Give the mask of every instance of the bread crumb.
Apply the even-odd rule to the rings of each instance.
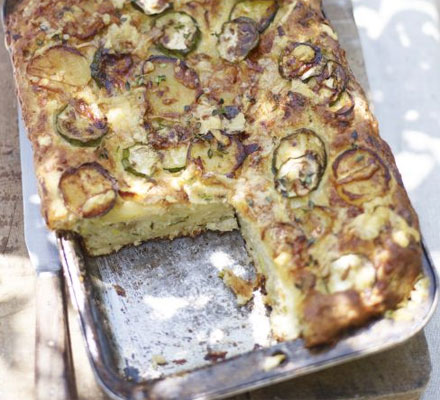
[[[236,296],[238,305],[242,306],[248,303],[253,297],[254,283],[241,278],[234,274],[234,272],[229,269],[225,269],[221,271],[220,276],[225,284],[229,287]]]

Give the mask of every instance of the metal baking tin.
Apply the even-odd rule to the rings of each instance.
[[[419,302],[411,304],[410,318],[397,320],[383,318],[374,321],[364,328],[349,332],[333,346],[312,350],[305,349],[301,339],[277,344],[270,339],[268,315],[262,300],[262,294],[257,291],[249,304],[238,307],[235,297],[218,276],[223,268],[231,269],[236,275],[249,279],[253,278],[254,270],[248,257],[240,234],[236,232],[222,234],[207,232],[195,238],[150,241],[137,247],[129,247],[109,256],[89,258],[83,252],[78,238],[71,234],[59,232],[57,236],[58,248],[73,303],[77,311],[89,358],[97,379],[108,395],[115,399],[154,399],[159,400],[180,399],[218,399],[296,377],[393,347],[409,339],[423,328],[433,313],[437,301],[438,281],[429,255],[424,247],[423,270],[429,282],[429,292]],[[364,87],[368,86],[359,42],[349,0],[325,0],[324,9],[338,32],[355,74]],[[18,0],[8,0],[3,3],[3,16],[7,14]]]
[[[232,268],[238,274],[247,273],[249,266],[240,234],[236,232],[221,235],[209,232],[196,238],[181,238],[173,241],[161,240],[148,242],[138,247],[127,248],[114,255],[87,259],[83,254],[78,240],[68,234],[59,235],[58,244],[72,299],[79,313],[81,327],[93,369],[100,384],[111,397],[117,399],[217,399],[296,377],[390,348],[409,339],[422,329],[433,313],[437,299],[438,282],[428,255],[424,251],[423,266],[424,273],[430,284],[427,296],[418,303],[412,305],[410,319],[396,320],[384,318],[372,322],[366,327],[350,332],[334,345],[316,350],[307,350],[300,339],[259,348],[258,340],[265,341],[265,311],[253,315],[253,310],[261,308],[257,305],[237,306],[234,298],[216,275],[221,267]],[[227,359],[212,363],[223,356]]]

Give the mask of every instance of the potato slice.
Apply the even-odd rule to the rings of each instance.
[[[259,32],[263,32],[270,24],[274,19],[279,7],[278,1],[274,0],[241,0],[236,3],[231,12],[230,17],[230,21],[239,17],[247,17],[254,20],[257,24]]]
[[[383,195],[386,193],[389,187],[390,175],[388,168],[378,155],[369,149],[365,148],[353,148],[342,153],[337,157],[333,164],[333,172],[336,182],[338,192],[343,199],[350,203],[358,204]]]
[[[192,69],[187,66],[185,62],[176,58],[163,56],[151,56],[145,63],[143,68],[144,78],[147,89],[148,113],[150,117],[175,118],[185,112],[185,107],[194,103],[200,93],[200,85],[197,73]]]
[[[85,218],[91,218],[104,215],[112,209],[116,201],[117,195],[117,186],[116,182],[102,166],[95,162],[83,164],[76,168],[70,168],[63,173],[59,182],[59,188],[67,208],[78,216]]]
[[[41,78],[45,78],[51,81],[59,82],[73,86],[85,86],[91,80],[91,74],[89,65],[86,58],[76,49],[62,45],[49,48],[42,54],[33,58],[27,67],[27,72],[29,75]]]

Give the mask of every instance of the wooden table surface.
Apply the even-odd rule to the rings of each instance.
[[[0,400],[27,400],[33,398],[34,332],[35,324],[34,283],[34,272],[29,260],[23,239],[23,219],[21,189],[21,179],[17,127],[17,113],[15,91],[9,60],[5,49],[1,45],[0,52]],[[419,335],[403,345],[380,354],[241,396],[238,398],[255,400],[272,399],[286,400],[349,399],[374,399],[413,400],[419,398],[429,379],[430,368],[424,335]],[[87,400],[107,399],[96,384],[86,358],[75,315],[70,311],[71,333],[77,382],[80,399]]]

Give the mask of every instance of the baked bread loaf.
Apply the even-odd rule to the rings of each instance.
[[[264,275],[274,337],[284,341],[302,336],[309,347],[332,342],[348,328],[360,325],[392,308],[408,296],[421,269],[421,249],[418,223],[388,145],[379,137],[377,123],[370,111],[365,95],[350,70],[336,34],[322,12],[320,0],[178,0],[171,2],[163,0],[20,0],[7,19],[7,43],[11,51],[23,115],[33,147],[43,213],[50,229],[78,232],[91,256],[105,254],[146,240],[196,234],[206,229],[225,231],[240,228],[258,272]]]

